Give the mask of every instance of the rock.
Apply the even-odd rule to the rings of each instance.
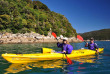
[[[42,40],[43,38],[43,36],[35,36],[37,37],[33,37],[36,38],[38,40]]]
[[[63,37],[63,35],[60,35],[60,39],[64,38]]]
[[[0,35],[0,38],[2,38],[2,35]]]
[[[3,40],[0,40],[0,44],[4,42]]]
[[[16,34],[12,34],[12,38],[17,37],[17,35]]]
[[[2,38],[7,38],[7,36],[2,36]]]
[[[41,35],[37,33],[32,32],[30,33],[21,34],[19,33],[15,34],[7,33],[3,33],[5,34],[0,33],[0,43],[34,43],[37,42],[35,43],[42,42],[56,42],[58,41],[54,38],[55,37],[51,35],[47,36]],[[63,37],[63,35],[58,36],[60,37],[57,37],[61,43],[63,38],[64,40],[65,38],[70,42],[78,42],[78,40],[74,37],[69,38],[65,37]],[[50,32],[50,34],[51,34],[51,33]]]

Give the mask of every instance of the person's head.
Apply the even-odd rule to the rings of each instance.
[[[67,40],[65,39],[63,39],[63,43],[66,44],[67,42]]]
[[[90,38],[90,42],[93,43],[94,42],[94,38]]]
[[[63,43],[65,44],[69,44],[69,42],[65,39],[63,39]]]

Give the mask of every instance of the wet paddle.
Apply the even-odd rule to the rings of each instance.
[[[67,59],[67,63],[72,64],[72,60],[67,57],[66,52],[65,55]],[[56,35],[53,31],[52,34],[57,40],[58,42],[58,40]]]
[[[71,59],[67,57],[66,52],[65,55],[67,59],[67,63],[72,64],[73,64],[72,60]]]
[[[83,39],[84,38],[79,35],[77,35],[77,39],[78,39],[85,42],[86,43]]]

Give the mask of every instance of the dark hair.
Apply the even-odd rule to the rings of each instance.
[[[63,41],[68,41],[65,39],[63,39]]]
[[[70,44],[67,40],[63,39],[63,42],[66,41],[66,44]]]

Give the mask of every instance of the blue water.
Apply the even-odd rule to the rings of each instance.
[[[102,74],[110,74],[110,41],[96,41],[96,42],[98,45],[98,47],[104,47],[104,52],[99,54],[99,55],[92,56],[88,56],[79,58],[72,58],[72,60],[74,64],[70,65],[68,65],[67,61],[63,59],[58,60],[42,61],[38,61],[34,63],[20,64],[12,64],[8,62],[0,56],[0,74],[14,74],[12,73],[21,74],[45,74],[43,73],[52,74],[99,74],[97,73]],[[44,47],[46,47],[54,49],[57,51],[60,51],[61,49],[57,47],[55,43],[38,43],[34,44],[1,44],[0,47],[0,55],[4,53],[37,53],[41,52],[41,48]],[[82,43],[71,43],[71,44],[74,48],[74,50],[81,49],[79,48],[84,48],[85,43],[84,42]]]

